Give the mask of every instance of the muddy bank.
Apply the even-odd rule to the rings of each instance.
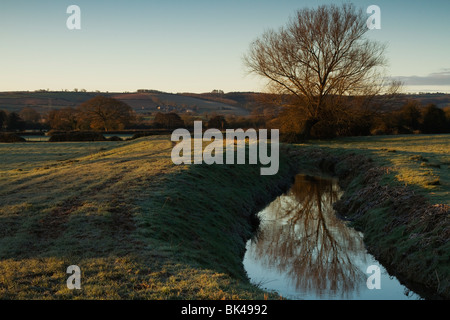
[[[351,221],[351,226],[364,233],[364,241],[369,252],[384,265],[390,274],[394,275],[406,285],[428,299],[450,299],[450,231],[449,206],[429,204],[425,197],[416,193],[410,187],[394,185],[382,177],[389,173],[389,168],[377,166],[369,157],[353,154],[336,154],[319,149],[303,148],[292,148],[288,151],[289,155],[299,162],[300,168],[304,167],[309,172],[314,171],[336,176],[345,194],[335,205],[335,209],[343,219]]]

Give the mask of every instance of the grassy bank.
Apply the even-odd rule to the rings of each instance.
[[[267,297],[264,292],[249,284],[242,265],[245,243],[252,231],[252,214],[275,195],[281,193],[291,182],[292,172],[287,160],[282,156],[279,175],[266,177],[259,176],[260,167],[250,165],[228,166],[174,166],[170,157],[172,145],[168,137],[150,137],[127,142],[57,143],[0,145],[0,226],[0,299],[262,299]],[[82,270],[82,289],[73,291],[66,288],[66,267],[77,264]]]
[[[386,266],[388,270],[413,288],[426,289],[425,295],[429,298],[450,297],[450,224],[449,215],[450,193],[450,135],[418,135],[416,136],[394,136],[349,138],[330,141],[321,141],[306,145],[292,146],[291,152],[297,159],[304,171],[320,173],[325,171],[338,176],[346,195],[336,204],[336,208],[343,217],[352,221],[352,225],[364,233],[366,245],[371,253]]]
[[[0,299],[263,299],[268,295],[250,284],[246,278],[242,263],[246,239],[250,237],[254,223],[252,214],[289,186],[296,167],[303,173],[322,175],[327,173],[337,175],[346,194],[336,206],[338,212],[365,234],[365,242],[369,250],[399,278],[424,284],[433,292],[449,298],[450,259],[448,207],[450,184],[449,135],[367,137],[342,139],[287,146],[282,155],[279,174],[275,176],[260,176],[260,165],[174,166],[170,158],[172,144],[168,137],[157,136],[124,142],[85,142],[0,144]],[[66,267],[77,264],[82,270],[82,290],[72,291],[66,288]]]

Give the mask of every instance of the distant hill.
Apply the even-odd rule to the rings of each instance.
[[[210,114],[214,113],[224,115],[234,114],[240,116],[249,115],[254,108],[258,107],[263,99],[265,94],[256,92],[204,93],[200,94],[194,93],[179,93],[175,94],[162,92],[154,90],[139,90],[138,92],[132,93],[86,92],[55,92],[47,91],[25,92],[0,92],[0,110],[5,110],[11,112],[18,112],[25,107],[31,107],[40,113],[45,114],[54,109],[58,109],[66,107],[75,107],[84,102],[98,95],[102,95],[116,98],[127,103],[138,113],[146,113],[158,111],[165,112],[174,111],[178,113],[185,113],[194,112],[200,114]],[[425,105],[432,103],[441,108],[450,107],[450,94],[437,93],[433,94],[416,94],[400,95],[395,105],[400,106],[409,100],[416,100]]]
[[[245,109],[250,111],[261,101],[263,96],[267,94],[262,93],[252,92],[231,92],[229,93],[204,93],[200,94],[188,93],[181,93],[181,95],[205,100],[210,101],[218,102],[231,105]]]
[[[91,98],[101,93],[70,92],[40,92],[0,92],[0,109],[9,111],[10,112],[18,112],[25,107],[32,107],[37,111],[43,114],[53,109],[59,109],[65,107],[74,107]]]
[[[206,113],[246,115],[250,112],[244,108],[240,104],[235,101],[228,103],[188,95],[159,92],[116,93],[94,92],[54,92],[40,91],[38,92],[0,92],[0,110],[5,110],[11,112],[18,112],[25,107],[31,107],[43,115],[53,109],[58,109],[66,107],[75,107],[84,102],[98,95],[102,95],[115,98],[128,103],[137,113],[145,113],[157,111],[167,112],[172,111],[183,113],[187,112]]]
[[[200,96],[181,94],[175,94],[159,92],[160,93],[127,93],[111,95],[115,98],[125,102],[138,112],[144,112],[160,110],[163,111],[173,111],[181,113],[190,112],[195,112],[200,114],[207,113],[213,113],[225,115],[231,114],[240,115],[246,115],[250,113],[240,105],[232,101],[227,102],[204,99]]]
[[[450,94],[440,93],[425,93],[421,94],[412,94],[402,95],[401,97],[402,101],[413,100],[417,100],[423,105],[434,104],[438,107],[441,108],[450,107]]]

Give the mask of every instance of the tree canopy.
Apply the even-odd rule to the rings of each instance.
[[[48,115],[48,121],[52,129],[69,131],[77,129],[77,111],[73,108],[68,107],[56,110],[51,110]]]
[[[97,96],[77,106],[79,125],[89,127],[92,129],[108,131],[113,130],[124,129],[134,118],[134,113],[132,108],[127,104],[117,99],[101,96]]]
[[[251,44],[249,51],[244,60],[249,72],[267,79],[270,91],[291,97],[288,105],[300,111],[289,112],[290,115],[297,114],[296,122],[302,122],[303,134],[308,136],[314,126],[320,126],[320,123],[343,128],[348,125],[357,114],[365,115],[367,103],[374,96],[386,90],[383,68],[387,64],[384,56],[385,46],[366,37],[369,30],[366,23],[367,16],[361,9],[357,10],[353,4],[343,4],[342,6],[324,5],[314,9],[307,8],[297,11],[295,15],[286,25],[278,30],[269,30]],[[389,88],[394,89],[395,85]]]
[[[164,113],[158,112],[155,116],[154,120],[154,124],[158,127],[160,128],[171,129],[175,129],[179,128],[184,127],[184,122],[179,115],[173,112],[168,113]]]

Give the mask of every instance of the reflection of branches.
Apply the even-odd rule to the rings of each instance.
[[[319,296],[327,292],[339,293],[343,296],[356,288],[355,285],[361,281],[362,274],[351,261],[364,247],[359,233],[345,226],[343,222],[336,217],[333,211],[332,204],[338,200],[340,191],[335,181],[299,175],[296,179],[295,184],[286,196],[280,197],[266,209],[261,228],[257,238],[251,248],[259,259],[265,258],[267,263],[278,268],[281,272],[286,273],[295,284],[297,289],[304,291],[315,291]],[[268,223],[269,219],[278,223]]]

